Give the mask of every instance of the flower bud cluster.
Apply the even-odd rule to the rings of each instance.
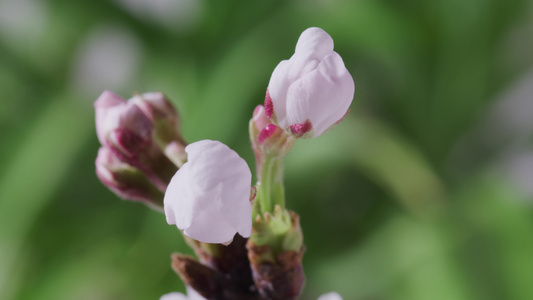
[[[282,61],[274,70],[267,89],[264,105],[257,106],[249,123],[250,137],[256,160],[258,182],[256,187],[251,187],[252,174],[247,164],[235,151],[218,141],[204,140],[187,145],[181,135],[177,111],[161,93],[148,93],[135,96],[128,101],[107,90],[95,102],[97,135],[101,145],[96,162],[96,172],[101,181],[119,196],[164,209],[167,222],[177,226],[183,233],[200,260],[181,254],[172,255],[172,266],[189,288],[188,296],[178,293],[164,295],[161,300],[182,299],[269,299],[278,300],[299,299],[305,280],[302,265],[302,259],[305,248],[298,215],[285,209],[285,197],[283,179],[283,160],[298,139],[318,137],[340,122],[347,113],[354,94],[354,82],[341,57],[333,49],[333,39],[321,28],[308,28],[299,38],[294,55],[288,60]],[[337,293],[322,295],[319,299],[340,299]]]
[[[162,93],[148,93],[140,95],[136,95],[128,101],[109,91],[104,91],[96,101],[94,105],[96,114],[96,132],[101,145],[96,161],[96,172],[101,181],[121,198],[139,201],[161,208],[164,192],[171,178],[186,157],[184,151],[185,143],[179,130],[179,119],[176,111]]]

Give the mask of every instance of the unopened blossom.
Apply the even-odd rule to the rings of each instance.
[[[334,292],[331,292],[320,296],[317,300],[342,300],[342,298],[338,293]]]
[[[111,143],[119,144],[127,151],[128,146],[121,145],[120,138],[127,140],[134,136],[135,141],[133,145],[158,147],[178,166],[182,164],[186,158],[183,150],[186,144],[181,134],[179,116],[175,108],[165,96],[159,92],[154,92],[141,94],[137,94],[127,101],[110,91],[104,91],[94,104],[96,113],[96,124],[97,134],[100,142],[104,145]],[[139,149],[132,149],[133,153]],[[127,134],[127,138],[123,137]]]
[[[208,140],[204,140],[188,145],[185,149],[189,159],[176,173],[172,179],[166,191],[164,199],[164,206],[167,222],[176,225],[186,235],[201,242],[210,243],[224,243],[232,240],[236,233],[247,238],[251,232],[251,205],[250,201],[251,181],[251,172],[245,161],[235,152],[221,142]]]
[[[181,166],[186,160],[186,156],[184,150],[186,143],[181,134],[180,123],[180,119],[177,111],[165,95],[159,92],[148,92],[150,93],[137,94],[129,100],[141,109],[144,114],[149,118],[152,123],[154,128],[154,132],[153,136],[156,142],[163,151],[176,165]]]
[[[342,119],[347,112],[353,99],[355,87],[353,79],[339,54],[333,51],[333,40],[324,30],[314,27],[306,30],[302,33],[297,43],[294,55],[288,60],[280,62],[271,76],[265,100],[265,107],[267,115],[282,128],[297,137],[316,137],[322,134]]]
[[[171,124],[177,128],[178,130],[179,126],[179,118],[178,114],[176,110],[173,106],[163,94],[159,92],[148,92],[150,93],[137,94],[130,100],[141,109],[154,123],[163,121]]]
[[[132,102],[128,102],[112,92],[108,91],[104,91],[99,97],[94,104],[96,117],[96,133],[101,144],[105,146],[115,146],[121,150],[125,155],[129,155],[150,143],[152,138],[153,123],[143,112],[139,107]]]
[[[176,118],[170,115],[177,115],[175,112],[166,117],[160,110],[167,106],[171,107],[169,102],[160,97],[152,101],[145,100],[142,95],[135,97],[140,99],[127,101],[110,91],[104,91],[99,97],[94,104],[96,116],[96,130],[99,141],[105,147],[109,148],[118,159],[142,171],[163,192],[179,166],[185,159],[183,142],[179,139],[175,141],[169,139],[169,144],[158,142],[158,132],[165,132],[165,136],[180,136]],[[158,94],[149,93],[148,95],[153,96]],[[173,152],[173,156],[166,154]]]
[[[140,170],[122,161],[107,147],[100,147],[95,163],[96,169],[96,173],[101,182],[105,185],[121,198],[126,199],[143,202],[146,204],[157,207],[162,207],[163,195],[144,173]]]

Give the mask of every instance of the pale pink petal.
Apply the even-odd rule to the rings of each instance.
[[[109,148],[105,147],[99,147],[98,154],[95,163],[97,176],[99,177],[104,184],[109,184],[114,183],[114,177],[110,170],[111,167],[119,168],[122,166],[126,167],[127,165],[120,161],[112,152]]]
[[[106,124],[108,118],[106,117],[110,108],[123,105],[127,102],[119,96],[112,92],[106,90],[97,99],[94,104],[96,120],[95,120],[97,136],[101,144],[104,144],[104,139],[107,125]]]
[[[260,131],[268,125],[270,121],[267,117],[264,106],[262,105],[258,105],[254,110],[253,115],[253,119],[252,117],[255,126],[258,131]]]
[[[165,212],[168,224],[176,224],[178,228],[184,230],[184,234],[199,241],[210,243],[222,243],[231,240],[237,232],[246,238],[250,235],[251,227],[251,205],[249,200],[251,180],[251,172],[245,161],[235,152],[225,145],[217,141],[205,140],[188,145],[185,149],[188,155],[188,160],[176,174],[171,181],[165,195]]]
[[[334,292],[331,292],[320,296],[317,300],[342,300],[342,298],[338,293]]]
[[[287,94],[287,122],[290,124],[301,124],[308,120],[310,121],[314,130],[314,137],[319,136],[344,116],[352,101],[355,89],[352,77],[346,69],[341,58],[337,53],[334,52],[323,59],[318,68],[318,69],[305,75],[291,86]]]
[[[321,28],[313,27],[305,30],[300,36],[295,49],[295,53],[313,53],[313,57],[317,59],[321,59],[332,52],[334,47],[333,38]]]
[[[274,113],[278,123],[285,123],[285,117],[286,94],[289,87],[290,83],[287,77],[289,65],[288,60],[285,60],[280,62],[274,70],[269,83],[268,88],[268,92],[270,95],[271,99],[276,99],[273,105]]]
[[[145,140],[150,140],[152,132],[153,125],[149,118],[143,113],[141,109],[132,102],[127,102],[112,92],[106,91],[97,99],[94,105],[96,117],[96,128],[98,139],[103,146],[107,144],[106,140],[109,134],[113,131],[120,128],[134,133],[142,139]]]
[[[179,119],[178,114],[176,110],[172,104],[166,98],[161,92],[150,92],[135,96],[129,101],[136,104],[143,112],[146,115],[154,122],[158,120],[163,119],[175,124],[179,123]]]
[[[177,292],[171,292],[173,293],[166,294],[160,297],[160,300],[189,300],[188,297],[181,293]]]
[[[193,207],[196,203],[193,201],[187,201],[187,199],[193,199],[195,195],[189,183],[191,180],[189,176],[191,165],[190,163],[185,163],[177,172],[173,177],[170,182],[165,193],[164,202],[164,207],[166,218],[168,224],[175,224],[178,228],[183,229],[190,227],[192,223],[193,214],[191,213],[195,210]]]

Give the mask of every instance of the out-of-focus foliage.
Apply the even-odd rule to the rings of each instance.
[[[246,127],[254,107],[262,102],[271,72],[280,60],[289,58],[300,32],[315,25],[328,31],[356,82],[356,96],[350,115],[332,131],[321,138],[299,142],[286,160],[288,206],[300,214],[307,247],[304,264],[308,279],[304,299],[316,299],[319,294],[334,290],[347,299],[484,299],[533,299],[533,54],[533,2],[528,0],[449,0],[427,1],[345,0],[315,1],[116,0],[110,1],[0,0],[0,299],[158,299],[162,294],[184,288],[169,266],[171,252],[190,252],[175,228],[167,225],[163,216],[138,204],[121,201],[98,182],[93,170],[98,144],[94,131],[92,103],[104,88],[114,90],[126,98],[134,92],[164,91],[180,109],[185,137],[190,141],[209,138],[225,142],[253,164]]]

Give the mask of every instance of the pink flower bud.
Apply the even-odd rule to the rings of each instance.
[[[132,102],[128,102],[121,98],[117,95],[109,91],[104,91],[94,104],[96,116],[96,130],[98,138],[101,144],[105,146],[115,147],[125,155],[130,156],[134,153],[138,152],[140,147],[151,143],[153,126],[152,122],[143,112],[143,111]]]
[[[267,115],[283,129],[297,137],[318,137],[338,122],[346,113],[353,99],[355,89],[353,80],[342,59],[333,49],[333,40],[324,30],[315,27],[305,30],[301,35],[296,46],[295,53],[290,59],[280,62],[273,72],[269,84],[265,101],[265,110]]]
[[[156,141],[163,149],[172,143],[179,143],[185,146],[185,141],[181,134],[180,127],[180,121],[178,113],[174,107],[165,97],[161,92],[152,92],[150,93],[146,93],[139,95],[135,95],[130,101],[139,107],[152,123],[154,127],[154,136]]]
[[[251,232],[251,223],[252,219],[250,198],[251,186],[251,172],[245,161],[235,152],[225,145],[216,141],[204,140],[188,145],[185,149],[188,155],[188,160],[176,173],[172,179],[166,191],[164,199],[164,205],[167,222],[171,224],[176,224],[179,229],[183,230],[184,234],[196,240],[207,243],[222,243],[231,241],[236,233],[247,238]]]
[[[186,158],[182,141],[175,141],[171,139],[177,136],[181,137],[177,127],[177,114],[171,112],[167,113],[176,117],[164,117],[161,123],[159,117],[165,114],[162,109],[169,107],[173,110],[169,102],[159,93],[145,94],[149,100],[144,99],[127,101],[109,91],[104,91],[94,104],[96,116],[96,127],[97,135],[102,145],[109,148],[121,161],[142,171],[150,180],[156,186],[161,190],[165,190],[173,175]],[[158,136],[171,136],[168,143],[158,143]],[[164,132],[164,134],[157,135],[158,132]]]
[[[150,181],[142,171],[123,162],[107,147],[101,147],[98,152],[98,155],[95,162],[96,168],[96,173],[101,182],[105,185],[121,198],[135,201],[139,201],[154,206],[162,207],[163,193],[156,188]]]
[[[162,93],[158,92],[152,92],[148,93],[144,93],[140,95],[135,95],[130,101],[134,103],[154,122],[164,120],[169,123],[175,124],[177,126],[179,123],[179,117],[177,112],[173,105],[168,101]]]

